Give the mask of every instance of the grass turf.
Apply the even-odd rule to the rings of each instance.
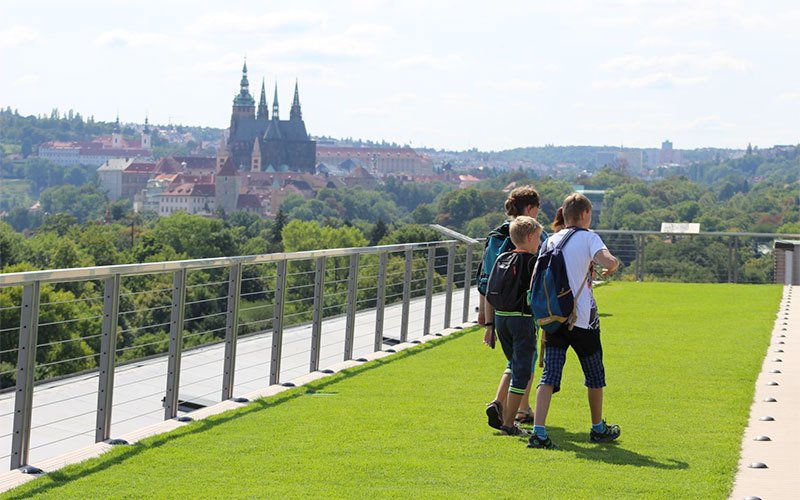
[[[562,450],[528,450],[523,439],[499,436],[485,424],[484,405],[493,396],[503,363],[501,351],[481,346],[481,333],[472,329],[313,384],[186,427],[165,436],[151,438],[131,447],[118,447],[102,457],[54,472],[5,495],[14,498],[38,495],[61,498],[154,497],[444,497],[457,496],[494,497],[537,496],[567,498],[618,498],[631,497],[724,498],[729,494],[757,373],[764,355],[781,292],[780,286],[643,283],[613,283],[595,291],[601,312],[607,380],[605,415],[623,428],[619,442],[607,445],[588,444],[589,416],[579,363],[570,353],[560,394],[555,395],[548,420],[550,435]]]

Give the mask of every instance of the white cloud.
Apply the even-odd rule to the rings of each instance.
[[[666,56],[653,56],[629,55],[614,58],[600,65],[601,69],[608,71],[636,71],[659,70],[693,69],[706,71],[725,70],[744,72],[752,69],[752,62],[734,57],[721,52],[710,54],[701,54],[679,53]]]
[[[677,87],[698,85],[707,82],[710,78],[706,76],[681,77],[667,72],[656,72],[637,77],[622,78],[610,80],[601,80],[593,83],[593,87],[599,89],[665,89]]]
[[[37,29],[29,25],[16,25],[4,30],[0,31],[0,49],[7,48],[12,48],[22,46],[31,43],[40,39],[41,35]]]
[[[255,32],[286,31],[303,31],[318,26],[325,21],[327,15],[317,10],[298,10],[276,11],[261,15],[254,15],[250,12],[230,11],[213,12],[201,16],[190,22],[187,27],[187,33],[208,34]]]
[[[800,91],[791,91],[783,93],[778,97],[778,101],[784,103],[796,103],[800,102]]]
[[[484,82],[483,86],[506,92],[533,92],[541,90],[546,87],[545,82],[535,79],[511,78],[510,79],[498,80]]]
[[[94,39],[94,44],[103,47],[124,47],[139,48],[151,46],[169,47],[174,45],[174,39],[170,36],[158,33],[153,33],[141,32],[137,33],[122,29],[115,29],[117,30],[108,31],[101,34]]]
[[[426,68],[424,69],[452,67],[456,66],[463,61],[463,57],[460,55],[450,55],[442,57],[437,57],[430,55],[417,55],[395,61],[391,66],[394,68],[399,69]]]
[[[693,120],[679,124],[677,128],[688,130],[719,131],[725,131],[730,130],[736,127],[734,123],[726,121],[715,115],[710,115],[697,118]]]
[[[12,82],[12,86],[17,87],[24,87],[38,83],[40,80],[39,75],[25,74],[19,77]]]

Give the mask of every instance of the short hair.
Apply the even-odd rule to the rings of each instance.
[[[516,217],[522,214],[525,208],[530,205],[538,207],[540,204],[540,199],[539,194],[533,186],[521,186],[523,187],[518,187],[511,191],[504,205],[505,212],[510,217]]]
[[[581,214],[592,209],[592,203],[587,197],[579,193],[573,193],[566,197],[562,205],[564,220],[568,225],[577,223],[581,219]]]
[[[510,223],[509,234],[512,242],[517,247],[525,243],[528,237],[543,229],[542,225],[537,221],[531,217],[527,216],[518,216]]]

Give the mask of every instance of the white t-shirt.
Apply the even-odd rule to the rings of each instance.
[[[574,296],[578,294],[582,284],[586,279],[586,284],[580,292],[576,306],[577,318],[574,326],[586,329],[594,329],[599,328],[599,318],[596,304],[592,291],[592,276],[587,276],[590,264],[597,252],[607,248],[600,236],[590,230],[578,230],[565,245],[562,250],[571,289]],[[549,249],[555,247],[565,236],[569,230],[565,228],[549,237],[546,243]]]

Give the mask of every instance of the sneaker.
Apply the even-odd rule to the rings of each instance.
[[[552,449],[557,449],[556,445],[553,443],[549,437],[542,439],[534,433],[530,438],[527,447],[529,448]]]
[[[532,433],[525,429],[521,428],[515,424],[510,427],[501,426],[500,430],[502,435],[513,436],[528,436]]]
[[[604,419],[603,422],[605,425],[605,429],[603,432],[599,432],[592,430],[590,433],[590,441],[596,443],[609,442],[614,440],[618,438],[621,434],[621,430],[619,425],[613,424],[610,425],[606,424]]]
[[[497,401],[492,401],[486,408],[486,413],[488,420],[488,425],[493,428],[500,430],[503,424],[502,415],[503,415],[501,403]]]

